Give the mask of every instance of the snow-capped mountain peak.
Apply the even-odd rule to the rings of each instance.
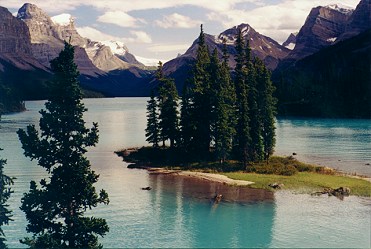
[[[349,15],[353,13],[354,9],[351,7],[341,4],[337,3],[339,4],[335,4],[327,5],[326,7],[340,12],[344,14],[345,14]]]
[[[56,16],[51,17],[51,21],[52,20],[54,24],[62,26],[67,26],[71,24],[72,22],[73,24],[73,19],[71,15],[69,14],[64,13]]]

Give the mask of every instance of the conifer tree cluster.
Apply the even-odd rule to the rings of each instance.
[[[150,99],[147,106],[147,116],[146,141],[153,144],[154,147],[158,147],[159,142],[161,141],[164,148],[166,143],[169,139],[171,148],[175,147],[178,142],[179,144],[179,121],[178,102],[179,96],[174,81],[164,76],[162,63],[160,60],[156,75],[159,86],[157,99],[154,95],[154,91],[152,91]]]
[[[229,159],[239,159],[245,167],[251,162],[267,160],[274,150],[275,140],[275,128],[274,124],[276,100],[273,96],[274,88],[270,79],[270,72],[259,58],[252,57],[248,41],[245,42],[240,29],[238,32],[235,46],[237,53],[235,57],[236,64],[232,77],[228,63],[229,57],[225,40],[223,47],[223,53],[220,57],[216,49],[210,53],[209,49],[206,44],[203,30],[201,26],[195,65],[191,77],[186,80],[180,105],[180,116],[178,121],[177,93],[173,81],[165,77],[160,63],[156,78],[160,81],[160,89],[156,108],[154,108],[154,96],[149,100],[147,108],[148,118],[146,133],[147,141],[157,146],[158,139],[153,139],[159,137],[163,141],[170,139],[171,147],[177,146],[185,153],[187,161],[217,160],[222,163]]]

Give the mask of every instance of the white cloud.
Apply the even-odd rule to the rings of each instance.
[[[109,11],[98,17],[97,21],[107,23],[114,24],[123,27],[138,27],[140,22],[144,22],[143,20],[135,18],[131,16],[125,12],[121,11]]]
[[[78,27],[76,28],[79,34],[83,37],[85,37],[95,41],[116,40],[119,40],[123,38],[116,37],[102,32],[96,29],[91,27],[86,26],[84,27]]]
[[[87,1],[65,0],[34,0],[31,2],[48,12],[61,12],[74,9],[79,6],[91,6],[101,10],[113,12],[119,10],[123,10],[127,13],[131,11],[137,10],[160,9],[185,6],[195,6],[215,11],[223,11],[232,9],[236,3],[245,2],[250,2],[259,3],[263,0],[190,0],[129,0],[124,1],[120,0],[91,0]],[[10,8],[20,8],[24,2],[23,0],[0,0],[0,5]]]
[[[130,33],[134,36],[130,38],[126,38],[126,42],[129,43],[151,43],[152,41],[152,39],[150,35],[143,31],[130,31]]]
[[[89,27],[85,26],[87,27],[78,27],[77,29],[78,33],[82,36],[90,39],[94,41],[107,41],[111,40],[116,41],[121,41],[125,43],[151,43],[152,41],[151,37],[146,33],[142,31],[129,31],[132,36],[128,37],[119,37],[110,35],[102,32],[95,28]]]
[[[166,29],[169,28],[192,28],[198,26],[202,23],[202,21],[196,20],[194,20],[187,16],[181,15],[177,13],[173,13],[173,14],[166,16],[164,16],[162,20],[156,20],[155,23],[158,26]]]
[[[154,44],[156,45],[149,46],[147,49],[148,51],[155,52],[163,53],[166,52],[171,52],[184,51],[190,47],[190,44]]]

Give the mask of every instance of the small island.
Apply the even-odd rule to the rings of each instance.
[[[252,164],[243,170],[241,163],[234,161],[225,161],[222,165],[218,162],[210,162],[183,164],[179,163],[171,163],[170,155],[174,155],[169,147],[163,148],[142,147],[126,149],[115,152],[118,156],[122,157],[125,162],[129,163],[128,168],[140,169],[144,169],[148,170],[150,174],[169,174],[199,178],[208,181],[219,182],[227,185],[261,189],[272,191],[283,190],[288,190],[295,193],[337,195],[336,190],[340,188],[348,188],[351,193],[344,193],[343,196],[351,195],[367,197],[371,197],[371,179],[364,176],[357,176],[343,173],[328,167],[312,165],[300,162],[292,156],[285,157],[273,156],[270,158],[268,163],[264,162]]]
[[[164,75],[161,61],[158,66],[156,77],[158,86],[157,91],[153,91],[147,105],[147,118],[146,139],[153,147],[147,147],[126,149],[115,152],[130,164],[128,168],[144,168],[153,173],[184,175],[231,185],[241,185],[249,187],[269,190],[284,189],[301,193],[326,194],[343,198],[348,195],[371,196],[371,183],[359,177],[351,177],[328,167],[312,165],[300,162],[292,156],[286,157],[273,156],[275,144],[275,121],[277,100],[274,96],[275,89],[270,79],[270,72],[259,58],[252,56],[249,42],[244,40],[240,29],[236,36],[236,65],[231,75],[228,63],[228,52],[225,40],[221,61],[217,49],[210,53],[205,42],[205,36],[202,27],[198,40],[197,58],[190,77],[186,80],[180,101],[174,81]]]

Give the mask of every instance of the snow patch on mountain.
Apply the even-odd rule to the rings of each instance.
[[[120,55],[124,56],[128,51],[128,49],[123,42],[110,40],[111,41],[102,41],[100,42],[106,46],[110,47],[111,50],[113,54]]]
[[[337,3],[339,4],[335,4],[327,5],[326,7],[340,12],[345,14],[348,15],[352,14],[354,10],[352,7],[341,4]]]
[[[295,47],[295,43],[290,43],[286,46],[285,47],[291,50],[293,50]]]
[[[56,16],[51,17],[52,20],[54,24],[62,26],[66,26],[70,25],[73,21],[73,19],[71,15],[69,14],[64,13]]]
[[[331,42],[332,43],[336,41],[337,39],[337,37],[335,37],[327,39],[327,42]]]
[[[138,61],[146,66],[158,66],[158,64],[160,60],[158,59],[146,58],[138,56],[135,56]],[[166,60],[161,60],[162,63],[166,63],[168,61]]]

